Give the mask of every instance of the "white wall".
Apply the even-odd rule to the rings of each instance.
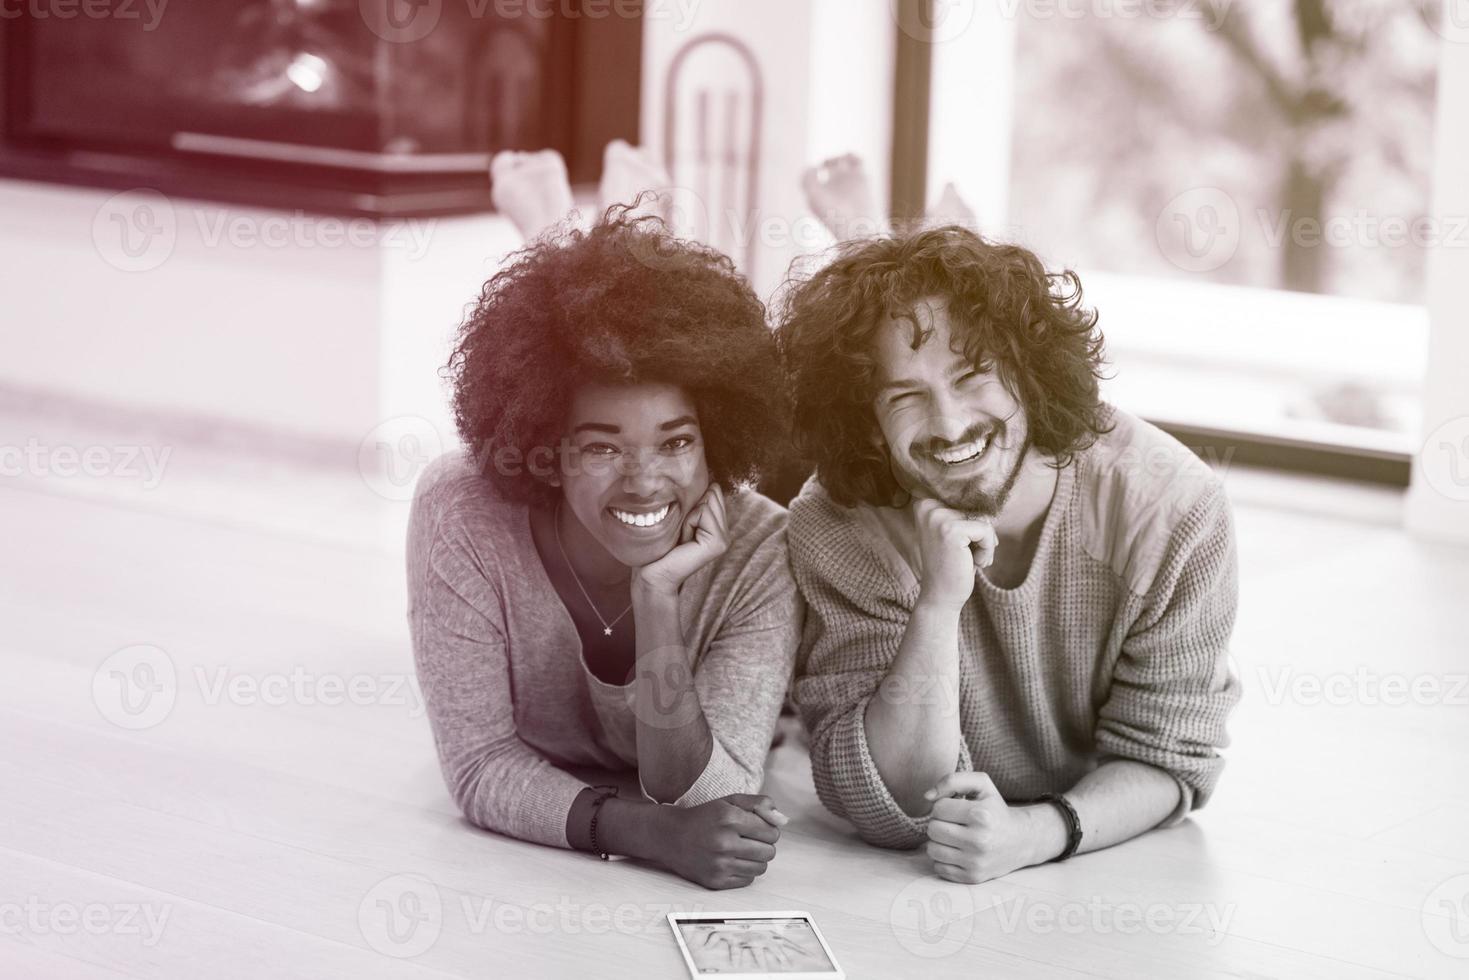
[[[1421,450],[1416,458],[1407,509],[1408,527],[1425,537],[1469,543],[1469,305],[1463,292],[1469,280],[1469,249],[1440,247],[1429,252],[1427,298],[1430,322],[1428,369],[1425,379],[1424,430]],[[1438,91],[1433,213],[1449,229],[1469,213],[1469,129],[1463,122],[1469,115],[1469,26],[1444,19]]]
[[[489,215],[372,225],[268,210],[0,180],[0,384],[167,415],[249,425],[295,435],[355,444],[384,419],[403,414],[421,415],[449,432],[444,396],[435,374],[463,308],[518,236],[505,220]],[[123,249],[126,226],[136,256]]]

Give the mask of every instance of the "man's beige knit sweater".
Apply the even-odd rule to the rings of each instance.
[[[1109,758],[1133,759],[1172,773],[1182,789],[1180,805],[1165,823],[1175,823],[1206,801],[1220,776],[1227,715],[1239,699],[1239,684],[1227,667],[1227,649],[1237,602],[1236,557],[1230,510],[1219,478],[1181,444],[1145,422],[1113,409],[1113,430],[1061,471],[1027,579],[1015,589],[1000,589],[978,575],[974,594],[961,614],[959,638],[961,743],[954,747],[957,771],[984,771],[1011,802],[1068,790],[1085,774]],[[893,800],[869,753],[864,725],[866,709],[896,657],[923,578],[915,530],[908,509],[838,506],[814,478],[792,504],[788,535],[793,573],[809,607],[798,665],[797,701],[810,736],[814,777],[822,803],[854,824],[863,839],[886,847],[913,847],[925,841],[927,817],[910,817]],[[899,696],[942,698],[946,693],[913,689]]]

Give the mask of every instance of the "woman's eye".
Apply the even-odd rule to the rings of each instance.
[[[665,447],[673,451],[679,451],[691,447],[694,443],[693,436],[677,436],[665,443]]]
[[[590,444],[582,448],[583,453],[594,455],[600,455],[604,456],[618,454],[617,448],[607,444]]]

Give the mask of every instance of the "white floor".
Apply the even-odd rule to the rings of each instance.
[[[486,835],[462,823],[444,790],[411,676],[398,541],[406,504],[375,493],[349,452],[313,467],[270,465],[178,445],[155,488],[123,472],[124,435],[89,435],[57,425],[38,443],[53,461],[57,446],[117,449],[109,475],[66,478],[41,465],[0,479],[0,659],[0,977],[684,976],[661,915],[668,910],[809,909],[852,977],[934,976],[1283,977],[1469,976],[1469,552],[1415,542],[1395,528],[1401,501],[1393,493],[1229,471],[1242,545],[1242,606],[1234,647],[1248,695],[1234,722],[1230,763],[1215,801],[1182,827],[1060,865],[1036,868],[972,889],[928,877],[921,856],[867,849],[813,800],[805,758],[794,744],[776,752],[767,789],[795,819],[767,876],[743,892],[711,894],[633,862],[608,863]],[[0,445],[26,444],[37,426],[0,417]]]

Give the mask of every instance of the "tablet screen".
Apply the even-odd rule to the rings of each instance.
[[[680,918],[676,924],[697,972],[708,975],[751,973],[836,973],[837,969],[828,957],[809,920],[802,917],[765,918],[725,917]]]

